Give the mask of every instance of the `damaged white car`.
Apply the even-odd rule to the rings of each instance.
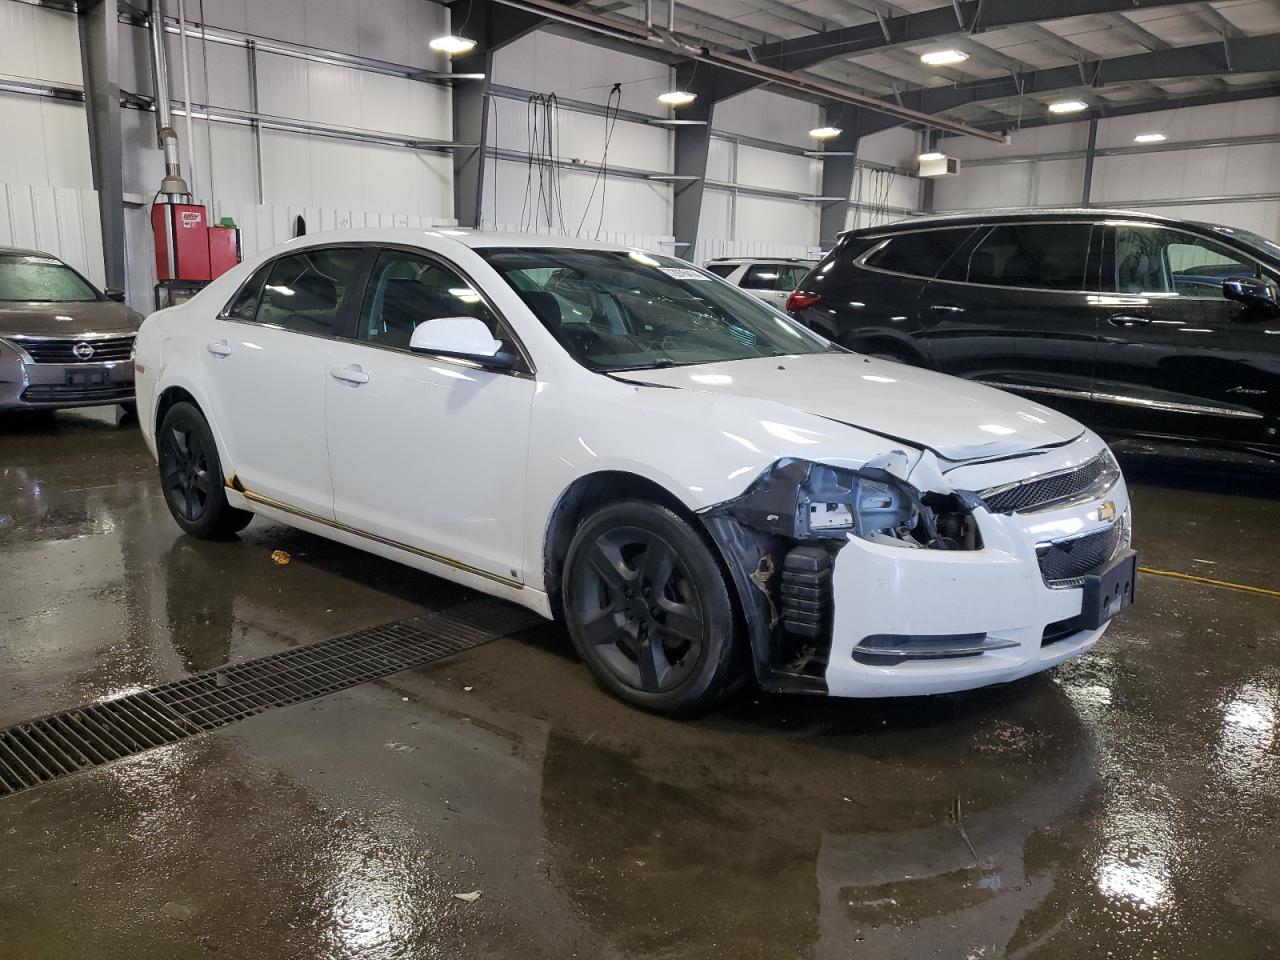
[[[579,653],[605,688],[638,707],[675,714],[702,709],[751,676],[765,689],[869,697],[940,693],[1017,679],[1085,652],[1133,595],[1136,571],[1128,494],[1116,462],[1098,436],[1050,409],[974,383],[843,351],[711,274],[676,259],[578,240],[462,231],[362,230],[305,237],[250,259],[183,304],[150,316],[136,340],[138,414],[175,521],[196,537],[228,536],[259,513],[563,619]]]

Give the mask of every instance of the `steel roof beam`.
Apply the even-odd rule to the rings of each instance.
[[[1280,33],[1238,38],[1231,43],[1229,63],[1223,43],[1215,42],[1102,60],[1092,65],[1093,83],[1082,85],[1079,69],[1073,65],[1030,72],[1021,76],[1022,90],[1018,89],[1012,77],[981,80],[955,86],[910,91],[903,96],[905,107],[935,116],[968,104],[1014,97],[1040,95],[1076,90],[1084,86],[1096,87],[1192,77],[1215,77],[1232,73],[1272,72],[1280,58]],[[896,124],[887,118],[873,118],[872,123],[882,130]]]

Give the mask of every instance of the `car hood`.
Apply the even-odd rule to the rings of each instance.
[[[1011,456],[1065,443],[1081,435],[1085,429],[1071,418],[1016,396],[965,380],[894,362],[852,354],[827,353],[734,361],[617,373],[620,380],[777,402],[803,411],[934,451],[945,460],[960,461]]]
[[[48,303],[38,302],[0,302],[0,337],[14,335],[75,337],[96,333],[135,333],[142,320],[141,316],[123,304],[105,299],[101,301]]]

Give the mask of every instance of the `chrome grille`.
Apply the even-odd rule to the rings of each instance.
[[[990,513],[1005,514],[1040,509],[1093,493],[1100,493],[1111,486],[1119,476],[1119,468],[1109,454],[1104,452],[1077,468],[1007,486],[987,489],[980,494]]]
[[[130,359],[134,340],[133,334],[114,337],[58,338],[14,338],[21,349],[31,356],[34,362],[42,364],[66,364],[112,362]],[[75,347],[85,343],[92,351],[91,355],[81,356],[85,351],[83,347],[78,353]]]
[[[1113,558],[1126,542],[1127,521],[1123,519],[1103,530],[1076,538],[1047,545],[1037,549],[1039,566],[1045,583],[1052,587],[1063,588],[1081,585],[1084,576]]]

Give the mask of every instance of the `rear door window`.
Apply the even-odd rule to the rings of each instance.
[[[810,267],[806,265],[789,265],[783,269],[780,274],[776,290],[788,292],[795,290],[801,281],[809,273]]]
[[[885,244],[866,257],[865,264],[869,267],[885,271],[927,278],[935,277],[974,231],[975,227],[964,227],[911,232],[891,237]]]
[[[322,248],[307,250],[277,259],[273,262],[257,308],[256,321],[311,335],[330,336],[335,334],[341,312],[355,284],[364,251],[357,248]]]
[[[777,290],[779,279],[785,269],[784,264],[774,264],[756,264],[749,268],[740,285],[745,289],[764,290]]]
[[[1018,223],[996,226],[979,242],[968,258],[967,280],[971,283],[1010,287],[1073,291],[1088,289],[1085,278],[1092,225],[1087,223]]]

